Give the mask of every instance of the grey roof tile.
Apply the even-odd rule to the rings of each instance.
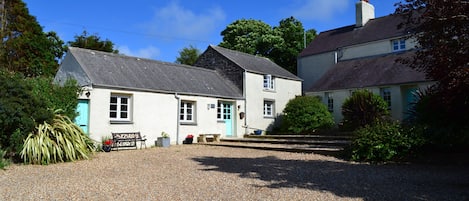
[[[424,73],[414,70],[396,60],[399,58],[408,58],[414,55],[414,51],[408,51],[406,52],[402,52],[357,59],[342,61],[336,64],[329,70],[307,91],[310,92],[324,91],[344,89],[369,87],[374,86],[380,86],[432,81],[425,77]]]
[[[211,45],[210,48],[212,48],[216,51],[242,68],[249,72],[264,74],[268,74],[288,79],[296,80],[300,81],[302,79],[286,70],[269,59],[264,57],[258,56],[253,55],[245,53],[216,46]]]
[[[233,98],[242,98],[242,93],[237,88],[225,80],[213,70],[184,65],[139,58],[85,49],[71,47],[68,54],[72,54],[83,68],[93,85],[122,88],[144,90],[168,92],[177,92],[183,94],[187,94]]]

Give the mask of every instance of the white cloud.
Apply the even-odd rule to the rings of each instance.
[[[302,0],[298,5],[297,3],[296,8],[292,8],[293,11],[291,15],[295,16],[297,18],[305,20],[314,20],[327,21],[331,19],[336,15],[341,14],[347,11],[350,2],[353,2],[349,0]]]
[[[226,17],[224,11],[219,7],[208,9],[200,13],[194,12],[182,6],[176,1],[173,1],[166,6],[156,10],[152,20],[144,25],[147,30],[152,34],[166,39],[188,39],[196,41],[202,41],[209,36],[214,33],[220,23],[223,23]]]
[[[144,58],[155,59],[160,56],[161,51],[157,48],[152,46],[150,46],[133,51],[127,46],[120,46],[118,49],[120,54],[124,54],[124,55],[137,57]]]

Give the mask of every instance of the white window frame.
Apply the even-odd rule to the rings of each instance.
[[[263,116],[269,118],[273,118],[275,113],[275,101],[271,100],[264,100],[263,105]]]
[[[181,100],[180,111],[180,122],[183,123],[196,123],[196,102],[192,101]]]
[[[401,39],[396,39],[391,41],[391,45],[393,52],[402,51],[406,50],[406,40],[403,38],[399,38]]]
[[[230,120],[232,118],[231,116],[232,112],[231,109],[232,111],[231,105],[233,105],[226,102],[220,101],[218,101],[217,106],[217,120],[220,121]]]
[[[131,120],[131,116],[132,100],[131,95],[113,94],[112,93],[110,97],[109,108],[109,117],[111,121],[125,121],[130,122]],[[116,101],[114,103],[113,101],[114,97]],[[115,115],[112,114],[115,113]]]
[[[272,75],[266,74],[268,75],[263,75],[263,88],[266,90],[274,90],[275,88],[274,81],[274,77]]]

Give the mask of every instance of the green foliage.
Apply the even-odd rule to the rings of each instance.
[[[77,80],[70,79],[65,82],[63,86],[57,85],[59,84],[54,84],[52,78],[36,78],[34,79],[29,79],[27,80],[32,87],[32,92],[34,96],[39,98],[44,101],[47,106],[46,107],[53,110],[60,109],[62,114],[64,114],[70,118],[70,119],[74,119],[77,115],[76,110],[78,103],[78,94],[81,90],[76,81]]]
[[[21,152],[21,156],[24,160],[25,163],[46,165],[53,163],[71,161],[90,158],[95,148],[94,149],[93,141],[76,125],[66,116],[57,114],[51,124],[45,122],[37,126],[33,133],[29,134],[24,143],[23,149]]]
[[[322,103],[319,98],[310,96],[299,96],[289,101],[286,106],[283,112],[284,114],[282,126],[282,130],[295,133],[303,133],[312,132],[318,129],[325,129],[330,128],[334,126],[334,120],[331,114],[327,109],[327,106]]]
[[[469,38],[466,33],[469,33],[469,19],[467,15],[469,11],[469,2],[460,0],[448,1],[424,0],[407,0],[403,3],[398,3],[397,13],[406,15],[406,27],[416,31],[412,32],[410,37],[415,39],[418,45],[415,55],[411,58],[400,61],[425,74],[427,78],[437,82],[425,98],[419,104],[418,121],[428,128],[426,134],[432,144],[437,145],[438,144],[451,147],[457,144],[461,146],[469,146],[469,140],[468,124],[469,120],[469,56]]]
[[[117,49],[114,49],[114,43],[111,41],[107,39],[103,41],[98,34],[88,35],[87,31],[83,31],[81,35],[74,35],[75,41],[69,41],[68,44],[69,46],[82,48],[101,51],[113,53],[119,53]]]
[[[353,93],[351,97],[347,98],[344,102],[342,108],[343,121],[343,125],[346,130],[352,130],[369,125],[379,120],[385,119],[390,116],[387,103],[378,95],[374,94],[367,90],[358,90]]]
[[[0,70],[0,146],[6,150],[8,154],[13,153],[18,153],[21,149],[24,140],[29,132],[30,132],[34,129],[36,122],[52,121],[53,116],[53,112],[47,109],[47,105],[41,97],[34,96],[32,92],[32,87],[25,81],[24,76],[17,74],[13,74]]]
[[[179,57],[177,57],[176,62],[176,63],[189,65],[193,65],[197,60],[200,54],[200,50],[195,47],[191,45],[188,47],[184,48],[180,51],[179,52]]]
[[[26,6],[21,0],[5,1],[3,17],[4,17],[1,27],[3,27],[1,35],[2,41],[0,51],[0,63],[4,64],[1,67],[13,72],[18,72],[28,77],[45,76],[54,76],[58,67],[58,61],[64,53],[64,48],[63,43],[54,32],[44,33],[41,26],[37,22],[35,17],[30,15]]]
[[[281,66],[296,75],[296,67],[297,57],[300,51],[304,49],[304,42],[308,43],[312,41],[316,34],[316,30],[311,30],[305,31],[301,22],[292,17],[281,20],[278,27],[273,27],[259,20],[247,19],[240,19],[228,25],[221,33],[223,40],[218,46],[251,54],[263,56],[269,58]]]
[[[6,158],[6,151],[1,149],[0,147],[0,169],[5,169],[5,167],[7,167],[10,163],[11,162],[7,159]]]
[[[396,122],[375,122],[374,124],[366,126],[355,131],[356,138],[354,140],[352,144],[352,160],[358,161],[379,162],[383,162],[401,159],[408,157],[416,150],[425,143],[421,135],[421,129],[415,127],[404,129]]]

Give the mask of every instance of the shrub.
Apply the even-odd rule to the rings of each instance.
[[[0,146],[4,148],[8,155],[13,155],[20,152],[22,148],[23,142],[29,132],[30,132],[34,129],[36,122],[52,121],[53,116],[53,111],[48,110],[44,100],[32,94],[32,88],[28,83],[23,80],[25,79],[22,75],[14,74],[0,70]]]
[[[80,159],[88,159],[93,152],[94,148],[93,141],[76,125],[66,116],[58,114],[56,114],[52,124],[45,122],[37,126],[35,131],[29,134],[24,143],[23,149],[21,152],[21,156],[24,160],[25,163],[38,164],[47,164],[68,161],[72,161]]]
[[[293,99],[288,102],[283,112],[284,113],[282,126],[282,130],[295,133],[300,133],[311,132],[317,129],[326,129],[330,128],[334,126],[334,121],[333,117],[329,111],[327,110],[327,106],[321,102],[319,98],[310,96],[300,96]]]
[[[346,130],[354,130],[364,126],[369,125],[379,120],[387,119],[390,116],[387,103],[378,95],[374,94],[367,90],[358,90],[353,93],[353,95],[345,100],[342,107],[343,125]]]
[[[356,138],[354,140],[352,144],[352,160],[358,161],[383,162],[404,158],[424,144],[424,141],[420,134],[421,132],[418,127],[403,128],[396,122],[376,122],[371,125],[368,125],[355,131]]]
[[[6,157],[6,151],[1,149],[0,150],[0,169],[5,169],[5,167],[7,167],[10,163],[10,161],[4,157]]]

